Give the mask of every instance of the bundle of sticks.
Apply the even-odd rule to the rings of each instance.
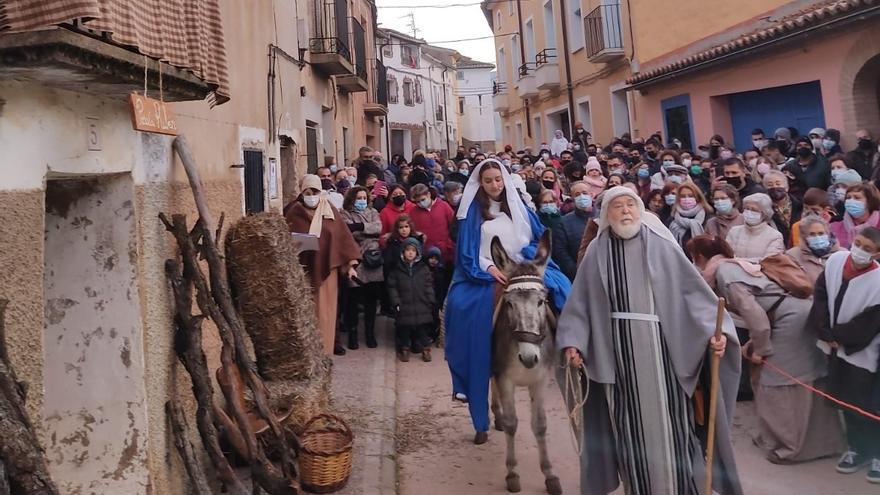
[[[226,267],[217,243],[223,225],[223,215],[215,229],[196,166],[184,137],[178,136],[173,146],[185,168],[192,189],[199,218],[190,230],[185,215],[159,216],[166,228],[173,236],[179,248],[178,258],[166,260],[165,271],[171,285],[175,304],[175,352],[191,378],[193,392],[197,403],[196,424],[200,437],[219,479],[230,494],[259,493],[261,488],[271,495],[292,495],[301,493],[294,459],[299,447],[296,437],[282,427],[274,412],[270,410],[267,390],[246,347],[244,325],[234,303],[227,279]],[[184,462],[195,494],[213,494],[189,439],[188,426],[178,405],[169,402],[166,407],[178,450]],[[222,345],[218,380],[226,405],[225,410],[216,405],[212,383],[202,344],[202,325],[206,317],[216,325]],[[253,490],[247,489],[221,448],[221,433],[249,465]],[[266,443],[259,440],[255,429],[256,422],[268,425]],[[243,398],[247,394],[251,395],[256,410],[247,410]],[[269,458],[267,446],[277,454],[278,461]],[[205,260],[208,268],[206,277],[199,260]],[[193,315],[193,299],[201,314]]]

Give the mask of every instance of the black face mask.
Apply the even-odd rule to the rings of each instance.
[[[787,191],[783,188],[775,187],[777,188],[769,188],[767,191],[768,196],[775,202],[781,201],[783,199],[788,195]]]
[[[549,180],[543,180],[542,183],[545,189],[553,189],[555,186],[555,181]]]
[[[404,205],[406,198],[405,196],[396,196],[391,199],[392,203],[393,204],[398,207],[400,207]]]
[[[743,180],[741,177],[737,176],[732,176],[734,177],[725,177],[724,180],[729,184],[735,188],[738,189],[743,186]]]
[[[571,162],[571,159],[569,158],[561,158],[560,161],[561,164],[563,165],[567,164]]]
[[[800,148],[796,151],[799,158],[806,159],[813,155],[813,151],[808,148]]]
[[[863,150],[870,151],[874,146],[873,141],[869,139],[859,139],[858,143],[858,147]]]

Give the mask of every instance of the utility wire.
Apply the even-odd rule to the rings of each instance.
[[[463,42],[497,38],[507,36],[512,36],[518,33],[502,33],[502,34],[478,37],[470,38],[436,41],[430,41],[408,42],[401,43],[397,42],[389,43],[376,43],[380,46],[401,46],[424,45],[442,44],[451,43]]]
[[[382,9],[435,9],[450,8],[463,7],[478,6],[483,4],[483,2],[474,2],[472,3],[460,3],[446,4],[424,5],[388,5],[390,6],[377,5],[377,8]],[[487,0],[485,4],[506,3],[512,0]]]

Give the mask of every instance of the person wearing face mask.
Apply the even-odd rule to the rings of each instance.
[[[577,269],[578,251],[588,222],[594,215],[593,199],[586,184],[582,182],[576,182],[571,185],[571,195],[575,206],[574,210],[563,216],[557,228],[553,230],[552,238],[553,258],[557,263],[562,271],[570,280],[574,280]]]
[[[840,142],[840,131],[836,129],[830,128],[826,130],[826,131],[821,144],[821,153],[823,156],[830,157],[843,152],[839,144]]]
[[[831,230],[844,249],[849,249],[856,236],[864,229],[870,227],[880,227],[880,194],[872,183],[852,185],[847,189],[844,202],[845,211],[841,220],[831,224]]]
[[[546,168],[541,175],[541,182],[542,190],[552,190],[557,198],[561,198],[562,191],[556,170],[552,168]]]
[[[815,152],[820,153],[822,149],[822,144],[826,133],[825,129],[816,127],[810,130],[808,136]]]
[[[868,226],[853,239],[852,251],[838,251],[829,257],[822,275],[818,278],[808,319],[808,330],[818,337],[819,348],[831,357],[826,389],[829,394],[870,413],[880,414],[880,380],[878,376],[878,356],[880,352],[880,288],[880,266],[876,261],[880,254],[880,230]],[[836,466],[837,473],[852,474],[867,466],[868,470],[866,480],[871,483],[880,483],[880,423],[845,409],[843,415],[848,447]]]
[[[830,186],[831,175],[830,166],[824,156],[815,153],[810,139],[804,136],[797,139],[795,146],[795,151],[797,158],[796,163],[790,163],[783,168],[783,172],[792,178],[791,187],[792,194],[801,197],[808,188],[814,187],[826,189]]]
[[[652,174],[660,173],[661,169],[660,152],[662,145],[658,140],[651,138],[646,141],[644,145],[644,153],[640,156],[636,156],[633,158],[638,159],[649,165]]]
[[[781,232],[785,243],[788,248],[793,245],[791,239],[791,225],[800,220],[802,212],[803,205],[801,201],[789,193],[789,184],[788,179],[783,173],[776,171],[770,171],[763,177],[763,184],[766,189],[768,194],[773,202],[773,222],[777,230]]]
[[[804,196],[803,201],[802,220],[792,224],[791,231],[791,243],[795,248],[801,244],[800,231],[800,222],[806,217],[811,215],[821,217],[828,225],[838,217],[834,208],[829,199],[829,194],[825,191],[816,188],[812,188],[807,190]]]
[[[347,192],[340,216],[350,230],[355,241],[359,245],[363,260],[357,267],[358,282],[348,281],[346,286],[347,296],[343,319],[348,338],[348,349],[354,350],[359,348],[358,337],[359,307],[363,307],[364,317],[365,339],[367,347],[374,348],[378,346],[375,333],[376,311],[380,295],[382,294],[384,278],[383,259],[379,243],[381,227],[380,213],[370,206],[368,190],[362,186],[354,186]]]
[[[784,127],[780,127],[775,130],[774,135],[774,140],[779,149],[782,154],[788,156],[789,152],[792,148],[792,138],[791,129]]]
[[[384,175],[380,167],[373,159],[374,154],[374,150],[367,146],[362,146],[358,152],[358,161],[356,167],[356,184],[358,185],[365,186],[367,177],[369,174],[373,174],[377,177],[383,177]]]
[[[451,173],[447,176],[446,182],[455,182],[460,183],[463,187],[467,182],[469,173],[471,166],[471,162],[465,159],[457,162],[455,171]]]
[[[648,164],[651,169],[652,176],[651,181],[653,189],[660,189],[668,181],[670,169],[678,164],[680,160],[678,153],[672,150],[664,150],[657,158],[656,163],[660,164],[656,172],[649,162],[642,162]],[[687,174],[687,169],[685,169],[685,177]],[[681,182],[674,182],[677,184]]]
[[[652,181],[649,167],[647,164],[639,162],[633,166],[629,174],[629,176],[634,178],[635,183],[637,186],[641,197],[645,197],[651,191],[656,189],[652,187]]]
[[[708,148],[709,154],[708,158],[715,160],[721,159],[721,153],[722,149],[725,145],[725,141],[723,137],[717,134],[710,137]]]
[[[765,192],[762,186],[754,182],[748,175],[747,170],[742,160],[735,157],[721,161],[722,173],[722,177],[717,177],[713,182],[713,187],[725,183],[729,184],[735,188],[739,194],[741,198],[756,193]]]
[[[764,130],[760,128],[756,128],[751,131],[751,142],[753,147],[752,149],[756,151],[760,154],[762,150],[767,144],[767,139],[766,141]]]
[[[380,217],[382,224],[382,234],[384,235],[390,232],[396,220],[401,214],[405,214],[409,215],[415,206],[414,204],[407,199],[406,189],[399,184],[388,187],[388,194],[386,198],[386,205],[380,213]]]
[[[740,201],[739,196],[735,188],[728,184],[720,184],[713,187],[711,192],[712,204],[714,209],[715,215],[706,222],[706,233],[725,240],[731,228],[745,224],[744,218],[739,210],[740,206]]]
[[[873,140],[869,131],[862,129],[856,132],[857,145],[854,149],[847,153],[847,161],[852,169],[854,169],[862,176],[863,180],[869,180],[873,172],[872,168],[875,160],[875,156],[878,152],[877,142]]]
[[[687,169],[689,174],[690,180],[696,184],[704,195],[708,195],[711,189],[712,182],[711,184],[710,170],[712,162],[706,160],[705,164],[700,160],[694,160],[689,153],[687,154],[682,154],[681,165]]]
[[[562,216],[558,205],[557,204],[558,201],[553,191],[549,190],[544,190],[539,194],[538,211],[538,216],[542,224],[547,228],[552,230],[557,229],[561,221]]]
[[[453,222],[455,214],[451,206],[444,201],[432,198],[431,192],[428,187],[420,184],[412,187],[410,192],[411,202],[417,206],[408,213],[413,221],[425,236],[424,245],[426,250],[436,246],[440,250],[443,263],[447,265],[452,265],[454,253],[454,242],[450,235],[450,226]]]
[[[830,256],[841,249],[828,224],[823,217],[813,214],[805,215],[797,225],[799,243],[790,249],[786,253],[798,263],[814,284],[824,270],[825,264]]]
[[[737,258],[745,258],[756,262],[768,256],[785,252],[785,246],[782,234],[770,225],[774,212],[772,206],[772,201],[768,195],[763,193],[757,193],[743,198],[743,209],[744,225],[734,226],[729,230],[726,241],[732,248]]]
[[[672,219],[672,210],[677,200],[677,192],[678,184],[668,183],[660,190],[663,201],[663,207],[658,215],[664,225],[668,226]]]
[[[812,300],[791,296],[786,289],[765,275],[758,264],[735,258],[730,246],[721,239],[701,235],[688,245],[689,252],[707,283],[727,302],[727,309],[740,317],[736,320],[748,330],[750,340],[741,349],[753,370],[752,382],[755,390],[756,413],[760,421],[753,443],[764,451],[767,459],[776,464],[802,462],[837,454],[843,448],[843,435],[836,412],[828,401],[817,400],[812,392],[775,373],[760,370],[766,359],[786,370],[801,382],[822,387],[827,368],[824,357],[805,326]]]
[[[325,354],[338,353],[342,346],[336,341],[337,302],[338,298],[339,276],[349,279],[357,276],[356,268],[362,256],[360,248],[344,222],[340,220],[340,212],[329,203],[326,193],[322,191],[320,179],[316,175],[306,174],[301,181],[302,193],[284,208],[283,213],[291,233],[308,234],[318,238],[318,251],[300,251],[299,262],[304,268],[311,285],[315,302],[317,325]]]
[[[689,240],[704,233],[706,221],[712,211],[698,187],[692,183],[683,183],[676,189],[676,200],[672,208],[672,218],[669,223],[669,228],[676,240],[683,248]]]

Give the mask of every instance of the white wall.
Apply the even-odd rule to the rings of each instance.
[[[496,122],[492,101],[493,69],[486,68],[478,69],[459,69],[464,75],[464,79],[459,79],[456,100],[456,107],[458,97],[465,97],[465,113],[460,117],[461,127],[461,137],[473,141],[491,141],[496,140]]]

